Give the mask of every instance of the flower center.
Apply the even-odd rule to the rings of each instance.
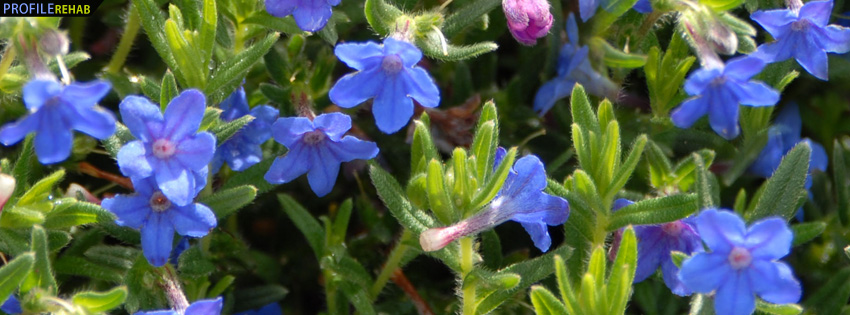
[[[662,230],[667,234],[671,236],[679,236],[684,228],[682,223],[679,221],[676,221],[672,222],[666,223],[661,226]]]
[[[752,257],[751,253],[747,249],[739,247],[734,247],[728,256],[728,260],[733,269],[737,270],[748,267],[752,261]]]
[[[151,208],[156,212],[163,212],[167,210],[172,206],[171,202],[167,198],[161,191],[157,190],[157,191],[153,193],[150,199],[149,203]]]
[[[401,59],[397,54],[392,54],[384,57],[382,61],[382,69],[388,74],[395,74],[401,71],[403,64]]]
[[[176,145],[167,139],[159,139],[154,142],[152,146],[153,154],[157,157],[163,159],[170,157],[175,153],[176,149]]]
[[[303,141],[307,144],[314,145],[323,141],[326,137],[325,133],[319,130],[313,130],[315,131],[307,132],[303,137]]]
[[[800,19],[802,20],[796,21],[791,23],[791,29],[795,31],[799,31],[804,30],[808,28],[810,23],[809,20],[805,19]]]

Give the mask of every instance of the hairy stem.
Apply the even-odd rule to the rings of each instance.
[[[376,299],[391,277],[396,269],[398,269],[402,259],[409,246],[404,244],[413,236],[409,230],[405,229],[398,242],[391,252],[387,260],[374,283],[369,292],[373,301]]]
[[[132,47],[134,41],[138,33],[140,26],[140,18],[138,13],[134,6],[131,5],[126,26],[122,35],[117,49],[112,58],[107,66],[107,73],[113,74],[117,74],[122,68]]]
[[[462,279],[465,279],[472,270],[473,266],[473,255],[474,251],[473,246],[473,237],[465,237],[460,239],[461,253],[461,265]],[[477,302],[476,299],[476,288],[475,284],[464,285],[466,286],[462,290],[463,309],[462,314],[467,315],[475,314],[475,310]]]

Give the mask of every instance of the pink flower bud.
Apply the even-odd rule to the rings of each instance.
[[[15,178],[9,175],[4,174],[0,174],[0,211],[11,196],[16,186],[16,182]]]
[[[101,202],[101,200],[95,196],[85,188],[77,183],[71,183],[65,193],[65,197],[80,199],[77,197],[82,196],[84,200],[99,205]]]
[[[553,22],[553,17],[549,10],[551,6],[547,0],[503,0],[502,5],[507,21],[508,27],[514,38],[522,44],[530,46],[536,44],[538,38],[545,36],[549,31]]]

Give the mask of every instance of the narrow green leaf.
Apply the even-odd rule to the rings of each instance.
[[[203,0],[202,20],[199,32],[200,38],[199,46],[202,59],[202,69],[208,69],[210,63],[212,58],[213,50],[215,46],[218,17],[215,0]]]
[[[451,38],[468,26],[476,22],[478,18],[486,14],[500,5],[502,1],[496,0],[485,0],[481,1],[468,1],[465,6],[457,10],[453,10],[453,14],[449,15],[443,24],[442,29],[443,32],[447,38]]]
[[[600,246],[598,246],[592,251],[590,261],[588,267],[587,274],[591,276],[593,281],[596,288],[601,289],[605,287],[605,275],[607,271],[607,258],[604,249]]]
[[[249,115],[245,115],[231,121],[220,124],[210,129],[210,131],[216,136],[217,140],[217,144],[220,145],[229,139],[234,135],[246,125],[255,119],[254,116]]]
[[[608,230],[612,231],[628,225],[638,225],[657,224],[675,221],[686,217],[699,210],[698,205],[698,195],[694,194],[681,194],[643,200],[630,205],[623,208],[614,213],[609,221]]]
[[[791,228],[793,232],[793,238],[792,247],[795,247],[810,241],[817,237],[825,231],[827,224],[824,222],[808,222],[806,223],[800,223],[792,225]]]
[[[254,186],[248,185],[242,185],[231,188],[223,189],[211,195],[201,197],[198,201],[200,203],[208,206],[215,214],[219,220],[223,219],[245,206],[251,203],[256,198],[258,191]]]
[[[765,183],[765,190],[758,200],[755,208],[752,212],[748,212],[747,221],[752,222],[759,219],[774,215],[779,215],[787,220],[793,217],[798,207],[798,201],[804,188],[809,166],[809,161],[811,154],[811,149],[807,142],[800,142],[783,158],[781,163],[772,176]]]
[[[95,313],[106,312],[116,308],[123,304],[127,297],[128,293],[126,286],[120,286],[106,292],[102,292],[86,291],[75,294],[72,299],[74,304],[83,307],[90,312]]]
[[[611,181],[611,184],[604,195],[605,200],[613,200],[614,196],[624,187],[634,171],[639,162],[644,150],[647,140],[646,134],[641,134],[632,145],[632,148],[622,166],[617,169],[614,176]]]
[[[494,138],[498,137],[495,121],[487,121],[485,122],[480,122],[474,137],[472,146],[471,147],[471,152],[476,159],[476,167],[475,172],[477,181],[483,184],[492,172],[493,165],[496,148],[494,144]]]
[[[850,176],[847,171],[844,146],[837,138],[833,144],[833,159],[832,163],[833,175],[833,180],[835,184],[836,197],[838,208],[837,210],[839,219],[843,226],[847,226],[850,225],[850,183],[848,183]]]
[[[714,206],[713,192],[708,177],[708,171],[704,162],[701,156],[695,153],[692,156],[694,161],[696,176],[695,188],[697,195],[697,205],[698,209],[706,209]]]
[[[428,165],[428,169],[426,181],[426,190],[428,198],[428,203],[432,211],[441,223],[448,225],[454,222],[458,213],[453,204],[450,197],[449,192],[446,186],[444,176],[445,172],[441,163],[436,160],[431,160]]]
[[[28,206],[46,200],[51,193],[56,184],[64,178],[65,172],[62,168],[35,183],[34,185],[19,198],[16,204],[18,206]],[[18,185],[24,185],[24,183],[18,183]]]
[[[423,113],[418,120],[414,121],[415,126],[412,144],[411,147],[411,175],[413,175],[426,172],[428,164],[431,160],[441,161],[430,132],[430,120],[428,114],[423,112]]]
[[[142,76],[139,85],[140,89],[144,95],[146,97],[152,100],[160,100],[161,90],[161,84],[156,82],[148,76]],[[173,73],[172,78],[173,80]]]
[[[204,90],[207,94],[218,92],[219,89],[232,82],[237,82],[242,80],[246,72],[258,61],[266,54],[279,37],[279,33],[274,33],[267,36],[247,49],[230,59],[224,62],[216,69]]]
[[[499,45],[493,42],[480,42],[469,45],[457,46],[448,43],[448,38],[447,40],[439,30],[431,30],[420,37],[416,37],[416,44],[422,51],[425,56],[444,61],[458,61],[472,58],[497,50]]]
[[[358,286],[350,282],[342,281],[339,285],[348,300],[355,308],[359,314],[369,315],[372,314],[377,314],[374,309],[372,301],[368,294],[368,290],[369,286]]]
[[[185,250],[178,258],[178,269],[181,275],[187,277],[206,277],[216,270],[216,265],[212,263],[205,253],[201,249],[199,245],[195,245]]]
[[[153,47],[169,68],[176,72],[177,79],[180,79],[182,84],[186,84],[182,74],[178,72],[179,68],[166,38],[165,32],[165,19],[159,7],[154,0],[132,0],[133,5],[137,10],[142,25]]]
[[[567,314],[577,314],[576,312],[581,309],[581,306],[579,305],[569,279],[564,261],[558,254],[553,257],[555,264],[555,272],[561,298],[568,311]]]
[[[73,200],[67,198],[57,202],[54,210],[48,213],[44,222],[44,227],[50,229],[59,229],[99,222],[112,222],[115,218],[114,214],[98,205],[92,203]]]
[[[176,62],[177,67],[172,70],[183,75],[185,82],[181,82],[185,88],[203,88],[206,82],[208,72],[202,67],[201,60],[198,59],[197,49],[191,44],[180,30],[178,25],[174,20],[170,19],[165,21],[165,37]]]
[[[34,136],[31,134],[26,137],[21,146],[21,152],[17,160],[14,165],[11,175],[16,179],[16,185],[13,193],[11,199],[9,199],[4,207],[7,208],[15,202],[15,198],[22,195],[27,186],[27,184],[33,181],[35,176],[39,173],[42,167],[41,165],[34,156],[34,149],[33,142]]]
[[[160,107],[163,113],[172,99],[179,95],[179,89],[176,81],[171,71],[167,71],[163,77],[159,94]]]
[[[632,291],[632,285],[634,278],[637,265],[637,242],[633,227],[629,227],[624,230],[618,251],[612,266],[612,270],[607,285],[607,294],[609,306],[607,314],[622,314],[624,313]]]
[[[530,298],[537,314],[571,314],[563,304],[548,290],[544,287],[538,285],[531,288]]]
[[[645,65],[648,57],[644,56],[626,53],[612,46],[601,37],[593,37],[590,42],[590,45],[595,48],[595,51],[603,51],[603,62],[610,67],[631,69],[641,67]]]
[[[0,300],[6,301],[18,288],[33,268],[35,261],[35,255],[32,253],[28,253],[19,256],[2,267],[0,267]]]
[[[681,268],[682,263],[687,259],[690,257],[686,254],[682,252],[678,251],[671,251],[671,258],[673,262],[677,267]]]
[[[317,259],[321,259],[325,252],[325,233],[324,229],[319,223],[307,210],[291,197],[285,194],[278,194],[278,198],[284,211],[306,238],[308,243],[316,255]]]
[[[571,104],[571,111],[573,119],[573,122],[582,128],[598,135],[601,134],[600,127],[597,118],[592,109],[591,105],[584,88],[581,84],[576,84],[572,91],[570,102]]]
[[[803,309],[800,305],[794,304],[787,304],[779,305],[766,302],[758,298],[756,302],[756,307],[757,311],[763,312],[768,314],[781,315],[795,315],[803,313]]]
[[[21,292],[28,292],[35,287],[43,289],[47,292],[56,292],[57,287],[50,261],[50,255],[46,231],[40,226],[37,225],[32,227],[31,242],[31,246],[30,250],[35,254],[35,261],[32,271],[27,278],[21,285]]]
[[[516,157],[517,148],[513,146],[507,153],[501,162],[494,175],[480,190],[472,201],[470,209],[473,211],[477,211],[483,207],[493,199],[502,187],[512,167]]]

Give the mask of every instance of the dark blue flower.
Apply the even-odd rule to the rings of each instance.
[[[181,238],[177,241],[177,245],[172,249],[171,254],[169,258],[169,263],[174,265],[178,265],[179,258],[182,253],[190,247],[189,239],[185,237],[179,237]]]
[[[742,315],[752,314],[755,309],[755,294],[770,303],[782,304],[799,302],[801,295],[801,288],[788,265],[778,260],[789,253],[793,237],[792,232],[785,221],[780,218],[768,218],[756,222],[747,229],[743,220],[733,212],[708,209],[698,215],[695,220],[697,230],[703,241],[712,252],[699,252],[683,262],[678,278],[692,291],[706,294],[714,292],[714,306],[717,314]]]
[[[153,104],[146,98],[134,96],[127,96],[119,106],[123,121],[137,140],[127,143],[118,153],[118,164],[122,173],[131,178],[140,178],[153,177],[164,195],[172,202],[180,206],[189,205],[196,194],[206,185],[209,164],[215,151],[216,138],[209,132],[197,132],[205,111],[205,96],[197,90],[186,90],[172,100],[168,105],[163,116],[159,106]]]
[[[330,100],[342,108],[352,108],[374,97],[372,111],[379,129],[386,134],[394,133],[406,125],[412,116],[414,108],[412,103],[414,99],[422,106],[432,108],[438,106],[440,99],[440,93],[435,83],[426,70],[416,65],[422,57],[421,51],[413,44],[388,37],[381,46],[374,42],[338,44],[335,49],[336,56],[350,67],[358,71],[344,76],[329,90]]]
[[[534,155],[528,155],[516,161],[508,175],[500,191],[489,205],[474,215],[449,227],[428,229],[420,235],[420,243],[424,251],[439,250],[458,238],[483,231],[494,227],[508,220],[519,222],[531,237],[535,246],[542,251],[547,251],[551,245],[551,240],[547,226],[554,226],[564,224],[569,216],[569,204],[565,199],[547,194],[543,192],[547,184],[547,177],[543,163]],[[497,151],[495,167],[499,165],[506,151],[502,147]]]
[[[19,300],[13,295],[7,299],[4,303],[0,304],[0,310],[8,314],[13,315],[19,314],[23,313]]]
[[[645,14],[650,13],[654,10],[653,9],[649,0],[638,0],[633,7],[634,10],[640,13],[644,13]]]
[[[352,136],[344,136],[351,127],[351,118],[343,113],[330,113],[317,116],[313,120],[303,117],[291,117],[279,118],[272,127],[272,131],[274,139],[288,148],[287,154],[281,157],[277,157],[264,177],[267,181],[274,184],[286,183],[306,173],[311,189],[320,197],[326,195],[332,190],[339,172],[340,164],[358,159],[370,159],[375,157],[379,151],[377,146],[374,142],[364,141]]]
[[[685,83],[684,88],[687,93],[693,97],[684,102],[672,112],[671,117],[675,126],[682,128],[688,128],[704,115],[708,114],[710,124],[713,130],[724,138],[730,140],[736,138],[740,131],[738,124],[739,110],[739,104],[751,106],[773,106],[779,101],[779,93],[760,81],[750,81],[750,78],[758,73],[764,68],[765,64],[761,59],[750,57],[740,57],[730,60],[725,66],[710,68],[701,68],[690,75]]]
[[[211,229],[217,225],[217,220],[213,212],[204,204],[192,203],[182,206],[171,202],[156,184],[152,177],[142,179],[133,177],[133,183],[136,193],[132,195],[117,195],[103,200],[102,207],[117,215],[116,224],[140,230],[143,250],[144,255],[151,264],[158,267],[167,263],[171,253],[175,230],[180,235],[191,237],[202,237],[208,234]]]
[[[237,313],[234,315],[282,315],[283,313],[281,308],[278,303],[271,303],[259,309]]]
[[[764,27],[776,40],[773,42],[761,45],[753,55],[763,59],[767,62],[773,62],[782,61],[793,57],[807,71],[817,78],[824,80],[828,80],[828,65],[827,52],[838,53],[845,53],[850,51],[850,29],[837,25],[827,25],[833,8],[833,1],[810,1],[797,10],[792,9],[756,11],[750,17]]]
[[[223,306],[223,302],[221,297],[211,300],[200,300],[196,301],[190,305],[182,312],[171,310],[147,311],[148,312],[141,311],[134,314],[135,315],[220,315]]]
[[[73,143],[73,137],[72,130],[77,130],[98,139],[104,139],[112,135],[115,130],[115,118],[113,114],[95,105],[110,91],[111,86],[108,82],[99,80],[87,83],[75,83],[65,86],[53,80],[36,79],[29,82],[23,87],[23,101],[30,114],[15,122],[5,125],[0,131],[0,143],[8,146],[17,143],[30,133],[35,132],[34,145],[39,162],[43,164],[49,164],[63,161],[70,156]]]
[[[665,284],[675,295],[686,296],[692,293],[678,280],[679,267],[676,266],[671,257],[671,251],[678,251],[689,255],[702,249],[702,244],[693,222],[693,218],[688,218],[658,225],[649,225],[635,226],[634,230],[638,243],[638,263],[634,279],[635,283],[643,281],[655,273],[657,269],[661,267]],[[625,199],[619,199],[614,202],[612,210],[615,211],[634,203]]]
[[[231,137],[219,145],[212,160],[212,169],[215,174],[220,168],[226,161],[233,171],[242,171],[254,165],[262,160],[262,150],[260,145],[266,142],[271,136],[271,126],[278,117],[279,111],[271,106],[261,105],[249,110],[244,88],[240,87],[219,105],[222,110],[221,119],[228,122],[249,114],[256,118]]]
[[[325,27],[332,14],[332,7],[339,4],[341,0],[265,0],[266,11],[270,14],[277,17],[285,17],[291,15],[293,16],[299,28],[305,31],[311,32],[315,32]]]
[[[588,55],[589,50],[588,46],[579,46],[578,27],[574,15],[570,13],[566,26],[567,33],[569,41],[562,46],[558,59],[557,70],[557,77],[541,86],[535,96],[534,103],[534,110],[542,115],[552,108],[557,101],[570,95],[576,83],[582,84],[588,93],[599,96],[614,96],[617,91],[615,84],[592,68]]]

